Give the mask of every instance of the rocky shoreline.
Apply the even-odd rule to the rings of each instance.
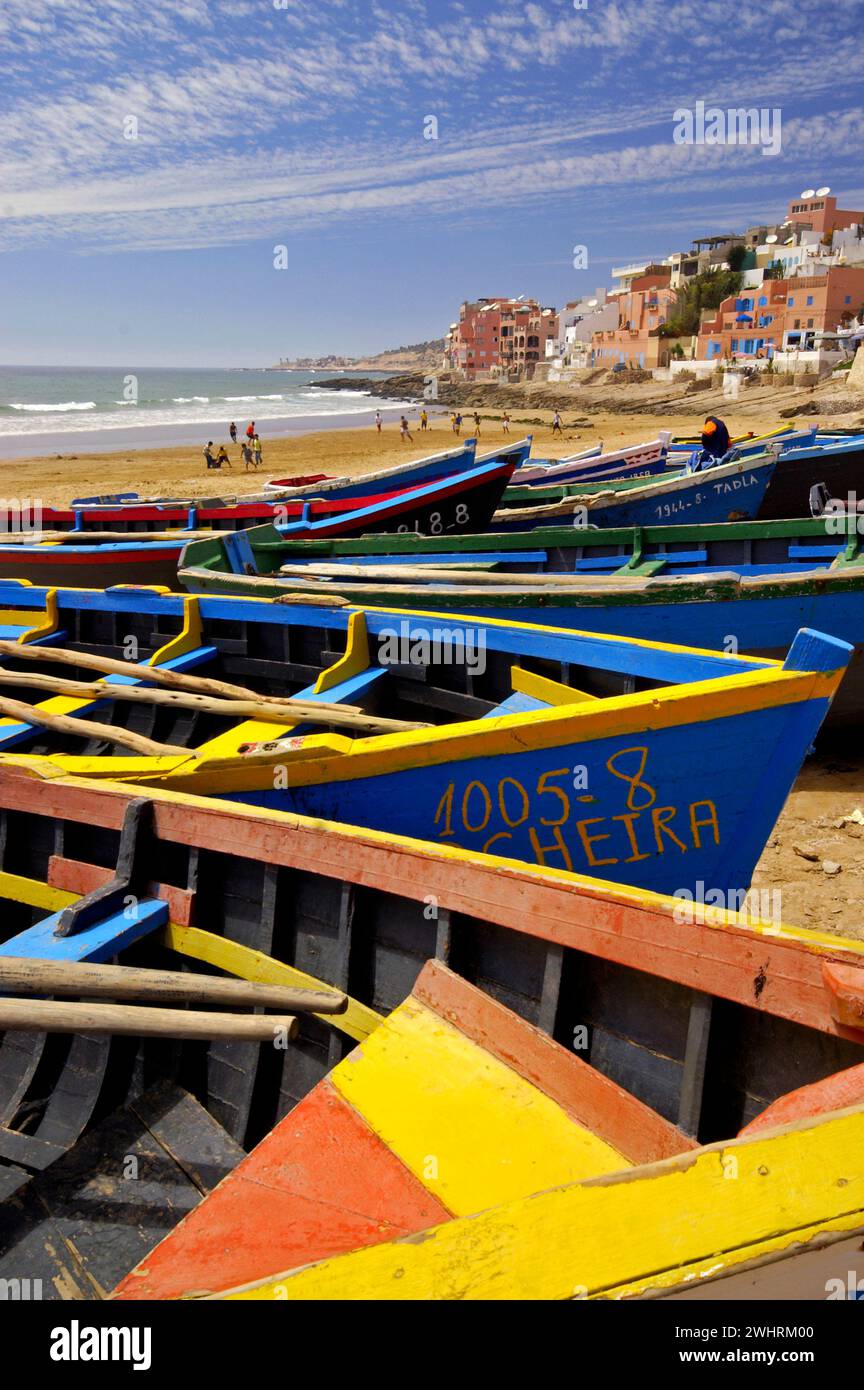
[[[329,390],[363,390],[375,397],[441,407],[484,410],[499,415],[503,410],[523,412],[531,409],[589,416],[596,413],[687,416],[731,407],[719,384],[711,379],[659,382],[643,371],[614,373],[601,369],[586,372],[583,380],[561,385],[544,381],[502,385],[491,382],[469,382],[442,372],[434,376],[417,372],[397,374],[381,379],[358,377],[333,377],[314,384]],[[831,382],[804,386],[782,378],[768,381],[761,379],[745,386],[734,406],[739,411],[774,409],[783,418],[802,415],[846,417],[864,411],[864,397],[841,392]],[[428,394],[433,381],[435,394]]]

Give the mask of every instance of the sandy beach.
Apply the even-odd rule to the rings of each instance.
[[[8,493],[50,505],[66,505],[75,497],[137,490],[143,496],[207,496],[254,492],[259,483],[277,477],[317,473],[352,475],[397,465],[457,444],[447,416],[433,417],[425,434],[419,430],[416,408],[408,413],[414,442],[401,442],[397,422],[387,418],[380,436],[372,425],[269,438],[264,424],[258,426],[263,448],[263,467],[259,472],[243,470],[239,445],[231,445],[226,433],[213,435],[215,445],[225,443],[234,467],[220,472],[205,469],[201,450],[210,436],[203,434],[200,447],[126,448],[115,453],[73,451],[0,462]],[[606,449],[652,439],[662,427],[679,434],[700,429],[702,421],[701,403],[694,402],[692,420],[680,416],[592,414],[590,423],[575,425],[571,421],[585,419],[576,411],[563,413],[564,437],[552,434],[552,412],[540,410],[511,411],[510,442],[531,433],[536,456],[561,457],[601,440]],[[733,433],[774,428],[777,414],[766,410],[764,418],[745,412],[728,411],[724,417]],[[481,412],[480,453],[506,441],[499,417]],[[471,412],[464,411],[463,438],[471,436]],[[247,423],[237,421],[241,435]]]

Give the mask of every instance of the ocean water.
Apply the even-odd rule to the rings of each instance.
[[[218,443],[228,439],[228,425],[233,419],[241,436],[252,419],[264,436],[372,420],[376,408],[399,409],[403,402],[384,402],[360,390],[321,390],[314,382],[345,373],[238,369],[68,368],[0,367],[0,455],[10,456],[73,448],[149,447],[159,444],[213,439]]]

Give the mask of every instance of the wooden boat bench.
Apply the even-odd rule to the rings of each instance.
[[[148,663],[166,671],[189,672],[218,657],[218,649],[212,645],[203,643],[198,598],[190,595],[185,597],[183,603],[183,624],[180,632],[158,649]],[[57,626],[56,589],[48,593],[45,622],[41,627],[23,630],[26,635],[9,640],[26,641],[27,646],[58,646],[67,634]],[[110,702],[97,697],[93,699],[56,696],[34,705],[40,712],[78,717],[91,713]],[[8,750],[29,739],[37,726],[11,719],[0,719],[0,752]],[[147,684],[138,677],[109,673],[98,678],[104,684],[141,686]],[[33,632],[33,640],[27,640],[26,631]],[[0,629],[0,638],[6,638],[6,633]],[[0,619],[10,615],[0,612]],[[0,657],[0,666],[5,664]]]
[[[567,704],[581,703],[598,697],[526,670],[517,665],[510,669],[514,693],[482,717],[486,719],[533,710],[546,709]]]

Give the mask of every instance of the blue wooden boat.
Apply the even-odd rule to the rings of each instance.
[[[695,524],[749,519],[758,516],[777,463],[776,452],[765,453],[726,462],[695,472],[650,479],[642,486],[631,486],[619,493],[611,479],[609,489],[581,494],[575,490],[564,499],[542,505],[542,488],[536,488],[538,502],[536,506],[502,508],[495,514],[491,529],[498,532],[530,530],[537,526],[570,524],[576,527],[595,527],[659,526],[687,522]]]
[[[368,499],[402,491],[449,478],[474,466],[499,460],[503,457],[515,460],[517,470],[530,454],[531,440],[530,436],[509,446],[476,456],[476,439],[468,439],[458,446],[412,462],[400,464],[354,477],[330,477],[296,486],[288,479],[275,479],[264,485],[264,492],[267,497],[290,499],[301,497],[353,499]]]
[[[30,637],[0,645],[1,757],[46,777],[75,775],[219,796],[581,871],[664,892],[703,881],[724,890],[745,885],[849,661],[849,645],[805,630],[797,635],[783,663],[471,617],[300,603],[155,594],[147,591],[56,591],[2,584],[6,630]],[[202,705],[190,672],[226,682],[229,699]],[[112,674],[90,693],[94,669]],[[121,661],[134,637],[139,661]]]
[[[819,431],[816,426],[796,428],[793,424],[757,435],[737,436],[731,440],[729,457],[748,457],[762,452],[770,446],[777,445],[782,452],[791,447],[815,443]],[[693,455],[702,452],[701,437],[675,438],[669,446],[667,461],[668,468],[686,467]]]
[[[143,533],[175,529],[194,530],[198,528],[232,531],[268,522],[286,523],[311,521],[339,523],[341,535],[357,526],[363,531],[373,519],[378,527],[403,507],[404,513],[397,522],[417,530],[416,522],[433,513],[436,496],[448,505],[452,490],[479,488],[482,493],[495,477],[497,466],[510,468],[504,483],[531,449],[528,438],[476,459],[472,440],[467,447],[448,456],[439,454],[440,476],[410,486],[381,483],[377,490],[359,497],[343,490],[341,481],[332,492],[322,492],[318,485],[289,494],[261,493],[233,497],[140,499],[136,494],[119,494],[109,499],[79,499],[68,508],[36,507],[22,509],[20,528],[27,531],[126,532]],[[369,506],[381,506],[376,516],[360,515]],[[478,496],[476,525],[483,527]],[[413,517],[409,508],[415,499],[418,503],[418,514]],[[465,460],[461,465],[459,456],[464,452]]]
[[[810,494],[814,485],[823,484],[834,498],[860,494],[864,472],[864,433],[850,436],[820,436],[809,442],[796,443],[782,450],[769,487],[762,500],[757,515],[765,520],[811,515]]]
[[[647,476],[665,471],[670,437],[669,431],[661,431],[657,439],[643,444],[638,444],[605,453],[600,451],[580,453],[560,460],[526,462],[518,469],[513,481],[515,486],[529,485],[540,486],[599,481],[617,478]]]
[[[302,500],[302,514],[297,520],[281,520],[282,503],[276,503],[277,527],[288,538],[313,538],[317,536],[362,534],[368,532],[413,532],[432,535],[485,529],[501,500],[524,448],[517,444],[513,450],[497,455],[490,461],[476,464],[458,473],[376,499],[359,498],[355,507],[337,514],[317,515],[318,499]],[[243,530],[231,537],[239,556],[245,553]]]

